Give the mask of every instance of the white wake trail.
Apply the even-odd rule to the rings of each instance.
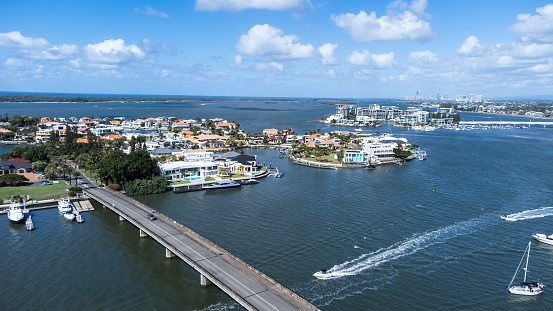
[[[528,210],[508,215],[507,216],[506,220],[513,221],[528,220],[526,219],[540,218],[549,216],[553,216],[553,207],[543,207],[543,208]]]
[[[331,279],[358,274],[365,270],[377,267],[380,265],[399,258],[416,253],[418,251],[426,248],[438,243],[443,243],[448,240],[455,237],[468,234],[475,231],[480,222],[475,220],[462,222],[433,231],[417,235],[402,242],[399,242],[387,248],[381,249],[374,252],[362,255],[354,259],[335,266],[328,270],[318,271],[312,275],[320,279]]]

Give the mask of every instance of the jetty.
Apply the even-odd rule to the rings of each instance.
[[[105,187],[91,186],[82,190],[86,195],[119,215],[120,221],[127,221],[138,228],[140,237],[151,237],[165,247],[165,254],[166,258],[178,257],[200,273],[200,286],[215,285],[248,310],[320,310],[301,297],[263,273],[221,247],[173,219],[123,194]],[[147,217],[152,212],[158,220],[151,220]]]

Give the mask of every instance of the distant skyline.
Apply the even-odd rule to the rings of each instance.
[[[147,1],[45,1],[29,0],[3,2],[0,18],[0,91],[70,93],[277,97],[396,98],[422,93],[453,97],[457,95],[483,94],[484,98],[541,95],[553,95],[553,4],[545,1],[474,1],[398,0],[378,1],[294,0],[200,0],[151,2]]]

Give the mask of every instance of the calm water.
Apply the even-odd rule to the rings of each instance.
[[[232,252],[324,310],[486,310],[553,309],[552,292],[535,297],[511,296],[506,289],[533,232],[553,234],[551,201],[553,180],[549,164],[553,154],[553,127],[521,129],[457,132],[453,131],[417,132],[392,128],[393,133],[425,148],[430,156],[427,161],[412,161],[404,166],[389,166],[379,170],[320,170],[294,165],[273,150],[247,150],[248,154],[257,154],[259,160],[286,173],[282,179],[266,178],[260,184],[217,192],[168,193],[136,198],[176,219]],[[240,310],[239,306],[217,288],[200,288],[198,274],[178,259],[165,260],[163,247],[150,239],[140,239],[138,230],[96,204],[96,211],[84,214],[85,224],[67,223],[56,210],[32,212],[36,230],[28,233],[22,225],[11,225],[5,217],[0,233],[3,284],[0,288],[1,309],[91,310]],[[205,105],[193,108],[173,107],[162,114],[167,116],[220,117],[239,122],[246,131],[255,132],[267,127],[291,127],[298,132],[327,127],[305,122],[333,112],[332,106],[304,102],[279,104],[214,103],[215,111]],[[553,287],[553,247],[535,242],[532,249],[529,275]],[[113,104],[113,109],[99,109],[97,114],[79,112],[79,108],[66,112],[71,115],[123,116],[125,109]],[[515,222],[502,222],[498,215],[516,213],[542,208]],[[145,105],[132,113],[146,117],[161,115]],[[318,279],[312,275],[323,268],[331,270],[332,279]],[[14,108],[7,113],[33,115],[27,107]],[[490,116],[464,114],[463,119],[498,119]]]

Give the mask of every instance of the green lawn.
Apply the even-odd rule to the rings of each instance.
[[[29,195],[31,200],[41,200],[53,198],[56,198],[65,193],[66,195],[68,186],[62,180],[57,184],[49,185],[45,186],[25,187],[0,187],[0,199],[13,196],[25,196]]]
[[[334,158],[335,153],[331,153],[331,154],[326,156],[320,157],[310,158],[312,157],[304,157],[301,159],[309,161],[325,163],[336,164],[340,164],[340,161]]]

